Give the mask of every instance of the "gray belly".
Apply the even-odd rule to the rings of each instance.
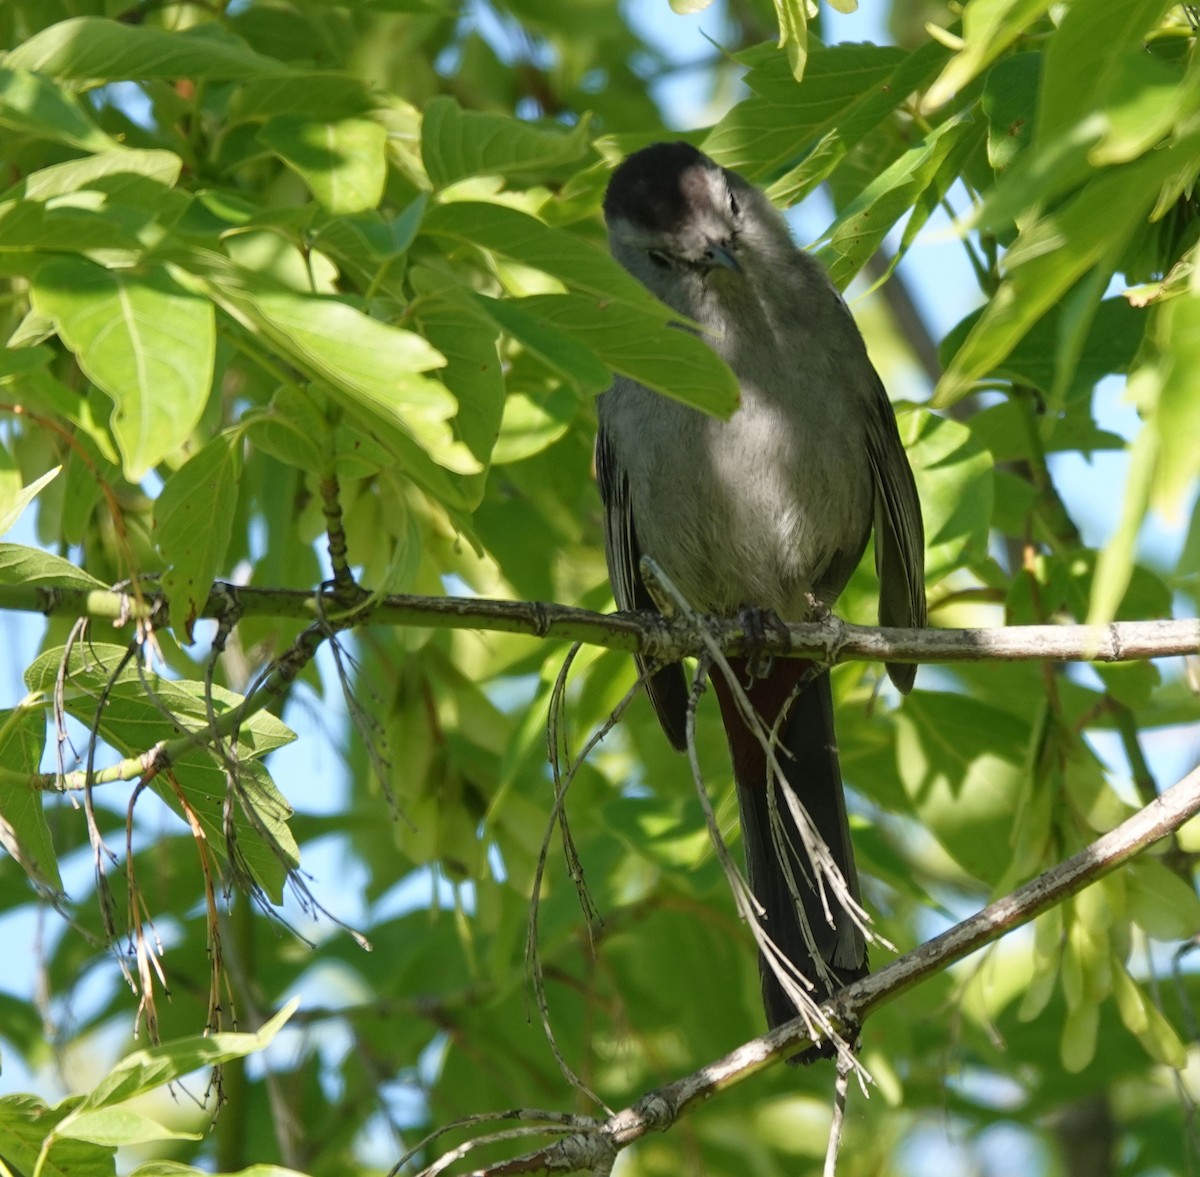
[[[719,422],[638,389],[655,402],[650,412],[665,414],[667,428],[644,429],[631,449],[615,436],[618,457],[628,472],[635,524],[642,551],[655,559],[697,610],[727,615],[747,606],[772,609],[785,619],[801,619],[809,613],[809,594],[829,606],[837,598],[861,556],[872,524],[874,490],[862,442],[821,427],[804,429],[793,414],[749,398],[729,422]],[[638,414],[621,413],[621,420],[638,419]],[[652,435],[662,439],[657,446],[646,442]],[[626,452],[641,459],[629,465]]]

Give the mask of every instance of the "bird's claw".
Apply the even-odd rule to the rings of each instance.
[[[768,677],[773,665],[774,657],[768,649],[768,628],[786,640],[789,635],[788,627],[772,608],[744,607],[738,616],[744,633],[747,672],[750,682]]]

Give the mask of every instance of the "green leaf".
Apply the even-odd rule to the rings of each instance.
[[[833,173],[851,151],[937,70],[950,51],[935,43],[927,43],[910,55],[894,47],[850,44],[825,48],[811,47],[802,87],[797,88],[787,60],[775,52],[754,60],[744,80],[753,94],[732,108],[705,139],[701,147],[722,165],[744,172],[748,178],[772,182],[767,194],[778,204],[793,204]]]
[[[278,391],[266,408],[249,413],[242,419],[241,426],[252,445],[282,462],[314,475],[319,475],[325,464],[324,449],[331,426],[308,397],[296,389],[286,386]]]
[[[611,382],[611,374],[590,347],[523,308],[524,299],[498,299],[476,294],[475,301],[503,330],[552,371],[571,383],[582,397],[605,390]]]
[[[65,20],[39,31],[7,55],[5,66],[63,78],[116,80],[161,78],[172,81],[180,78],[226,80],[248,79],[283,72],[284,66],[277,60],[255,53],[241,40],[226,33],[215,35],[213,25],[177,31],[86,16]]]
[[[154,536],[160,552],[170,567],[162,579],[174,627],[181,627],[191,641],[192,626],[207,601],[212,584],[223,567],[232,532],[242,462],[240,437],[236,431],[226,431],[213,438],[166,481],[154,507]]]
[[[808,33],[807,28],[808,0],[773,0],[779,27],[778,48],[786,48],[788,62],[793,76],[797,82],[803,81],[808,53]]]
[[[98,262],[126,269],[140,264],[147,250],[161,244],[165,229],[183,216],[192,198],[174,187],[182,167],[181,158],[167,151],[136,151],[131,149],[110,151],[37,170],[10,189],[0,203],[0,237],[9,250],[48,253],[83,253]],[[34,342],[51,333],[47,317],[36,310],[10,342],[27,333]],[[22,269],[31,268],[26,258]]]
[[[75,98],[47,78],[25,70],[0,67],[0,124],[21,134],[63,143],[87,151],[100,151],[117,148],[118,144],[103,132],[84,111]]]
[[[871,183],[849,204],[825,234],[826,244],[817,251],[817,256],[826,267],[834,284],[842,290],[876,251],[898,220],[912,209],[919,197],[931,184],[949,155],[974,132],[969,121],[955,119],[942,124],[921,142],[906,152]],[[926,208],[918,218],[918,228],[932,210]]]
[[[207,1169],[199,1169],[178,1162],[159,1160],[140,1165],[130,1173],[128,1177],[307,1177],[307,1175],[291,1169],[272,1164],[256,1164],[240,1170],[236,1173],[213,1174]]]
[[[241,760],[232,789],[225,768],[217,764],[210,753],[199,749],[177,758],[174,764],[176,777],[193,814],[197,817],[207,842],[242,872],[248,872],[273,904],[283,905],[283,889],[289,875],[300,864],[300,851],[289,825],[294,811],[259,760]],[[155,777],[152,788],[176,812],[182,814],[182,806],[172,787]],[[232,808],[235,840],[229,841],[227,812]]]
[[[1160,940],[1187,940],[1200,932],[1200,899],[1193,888],[1156,859],[1144,855],[1126,869],[1129,916],[1141,926],[1148,936]]]
[[[422,159],[435,190],[471,176],[495,174],[509,177],[536,174],[583,160],[591,139],[590,120],[586,114],[570,130],[554,123],[542,126],[504,115],[464,110],[450,96],[438,96],[425,105],[422,119],[421,140]]]
[[[140,674],[133,660],[126,661],[127,647],[92,641],[84,650],[78,645],[71,647],[66,669],[68,692],[65,702],[70,713],[90,723],[97,699],[106,692],[100,730],[122,748],[145,750],[162,739],[205,730],[209,725],[209,702],[204,682],[169,680],[147,670]],[[296,739],[293,731],[267,711],[260,711],[243,721],[237,735],[242,754],[255,759]],[[53,691],[66,649],[59,647],[43,651],[24,673],[25,683],[30,691]],[[212,688],[211,709],[218,718],[243,702],[243,696],[214,684]]]
[[[1117,55],[1104,98],[1103,111],[1108,127],[1088,157],[1095,166],[1126,162],[1136,158],[1169,134],[1174,127],[1195,112],[1200,101],[1200,74],[1192,70],[1181,80],[1179,73],[1146,53],[1140,48]]]
[[[1050,7],[1052,0],[970,0],[963,10],[963,49],[948,62],[926,94],[923,107],[932,110],[942,105],[959,93],[991,63],[997,59],[1032,24]]]
[[[49,828],[45,817],[42,791],[31,786],[0,789],[0,843],[34,883],[56,895],[62,895],[63,887]],[[11,772],[26,775],[40,772],[46,733],[46,719],[42,705],[31,705],[0,711],[0,766]]]
[[[42,475],[26,487],[21,485],[19,472],[8,450],[0,444],[0,535],[5,534],[16,522],[26,507],[48,483],[54,479],[62,467],[56,466]]]
[[[1149,705],[1156,687],[1160,685],[1162,678],[1157,666],[1153,662],[1132,661],[1110,664],[1096,664],[1093,668],[1104,684],[1107,693],[1119,702],[1131,708],[1139,709]]]
[[[972,878],[995,883],[1004,873],[1014,852],[1009,840],[1014,809],[1026,779],[1026,750],[1031,736],[1027,725],[1011,714],[964,696],[916,691],[907,698],[896,716],[896,754],[901,780],[918,819]]]
[[[126,476],[135,483],[190,436],[204,411],[212,385],[215,357],[215,315],[211,303],[181,286],[163,267],[149,267],[142,271],[111,271],[81,258],[61,258],[42,265],[33,278],[32,295],[35,307],[54,321],[57,331],[76,356],[81,368],[114,402],[112,429],[122,454]]]
[[[1077,1074],[1084,1070],[1095,1056],[1100,1007],[1094,1002],[1083,1002],[1067,1012],[1060,1040],[1060,1056],[1064,1069],[1070,1073]]]
[[[1168,301],[1159,310],[1158,334],[1161,340],[1162,370],[1156,406],[1150,424],[1157,438],[1158,453],[1154,503],[1169,519],[1180,520],[1200,469],[1200,398],[1196,394],[1194,375],[1200,368],[1200,297],[1191,294]]]
[[[159,742],[178,739],[186,733],[208,731],[211,713],[218,721],[243,701],[242,696],[213,684],[210,695],[204,682],[168,680],[147,670],[141,673],[125,647],[95,642],[71,647],[69,658],[63,647],[42,652],[25,673],[30,690],[52,692],[65,657],[66,711],[90,727],[97,719],[98,700],[105,699],[98,721],[100,735],[124,756],[140,756]],[[280,903],[286,871],[298,864],[299,852],[287,825],[292,810],[257,760],[296,738],[290,728],[262,709],[239,724],[233,812],[238,854],[273,900]],[[211,845],[223,854],[228,852],[225,820],[229,789],[226,759],[200,745],[174,758],[172,774],[199,820]],[[161,773],[153,778],[152,787],[178,813],[181,803],[170,780]]]
[[[528,214],[502,205],[463,201],[434,206],[427,211],[421,226],[422,234],[444,237],[489,250],[557,277],[569,287],[604,298],[619,300],[658,316],[664,322],[675,316],[608,255],[572,233],[550,227]]]
[[[302,111],[310,118],[334,121],[368,113],[378,105],[367,81],[350,73],[334,71],[312,71],[289,69],[287,73],[249,80],[237,88],[230,104],[229,117],[235,123],[245,120],[265,120]]]
[[[68,1100],[56,1108],[49,1108],[37,1095],[17,1094],[0,1097],[0,1159],[24,1175],[36,1173],[41,1177],[112,1177],[115,1173],[115,1148],[69,1139],[58,1141],[46,1155],[42,1156],[42,1148],[46,1139],[69,1112]]]
[[[54,357],[53,351],[45,346],[17,347],[0,347],[0,382],[4,382],[15,376],[20,376],[45,368]]]
[[[1086,3],[1069,5],[1045,52],[1045,63],[1035,133],[1035,146],[1053,143],[1091,112],[1104,106],[1104,97],[1112,91],[1115,79],[1123,68],[1124,52],[1113,52],[1113,46],[1137,46],[1143,35],[1156,25],[1171,4],[1169,0],[1090,0]]]
[[[988,161],[996,172],[1005,172],[1017,155],[1030,146],[1043,58],[1040,53],[1019,53],[998,63],[988,72],[980,104],[988,125]]]
[[[945,408],[967,394],[974,381],[995,370],[1036,322],[1046,314],[1083,275],[1105,257],[1111,257],[1155,204],[1161,185],[1200,144],[1200,136],[1192,136],[1132,163],[1100,174],[1076,196],[1022,231],[1006,257],[1007,275],[939,383],[933,406]]]
[[[319,202],[333,214],[352,214],[376,208],[382,198],[387,174],[386,148],[387,130],[382,124],[366,118],[346,118],[333,122],[317,121],[294,114],[282,114],[271,119],[258,133],[259,140],[274,152],[303,179]]]
[[[446,282],[444,277],[424,267],[416,267],[411,275],[413,288],[419,296],[415,306],[415,316],[423,334],[448,361],[440,376],[458,402],[457,432],[484,469],[490,463],[505,405],[506,387],[498,344],[499,331],[493,322],[479,312],[479,307],[461,286]],[[481,478],[478,489],[482,497],[483,487]]]
[[[5,196],[19,196],[25,200],[45,202],[59,196],[67,196],[89,189],[102,190],[107,197],[122,203],[128,203],[129,193],[142,190],[146,180],[152,181],[164,192],[172,188],[178,180],[183,166],[180,157],[169,151],[121,149],[96,154],[43,168],[31,174],[7,192]]]
[[[1072,420],[1069,405],[1086,399],[1102,376],[1129,371],[1145,335],[1150,312],[1132,305],[1123,296],[1102,300],[1093,315],[1063,398],[1068,407],[1066,419],[1059,417],[1052,432],[1043,440],[1049,450],[1088,449],[1087,438],[1093,438],[1092,448],[1112,448],[1117,435],[1095,429],[1087,404],[1079,406],[1080,418]],[[1024,335],[1004,359],[998,362],[990,374],[1021,384],[1030,384],[1050,397],[1058,376],[1056,358],[1063,329],[1063,307],[1060,301],[1050,308]],[[938,351],[944,365],[949,363],[985,310],[981,309],[966,316],[945,337]],[[1010,445],[994,452],[1001,459],[1016,455]],[[1020,456],[1030,456],[1026,448]]]
[[[77,1117],[96,1109],[111,1107],[173,1082],[203,1067],[212,1067],[262,1051],[268,1046],[299,1005],[300,997],[294,997],[255,1033],[227,1032],[183,1038],[129,1054],[115,1064],[104,1079],[88,1094],[76,1110]]]
[[[542,451],[560,439],[569,429],[578,409],[578,400],[568,388],[562,386],[548,398],[537,399],[521,392],[512,392],[506,399],[500,433],[492,457],[493,464],[521,461]]]
[[[399,434],[416,445],[427,458],[458,473],[477,473],[481,464],[455,436],[449,422],[458,407],[452,394],[440,383],[421,374],[446,363],[446,359],[418,334],[378,321],[340,300],[272,289],[229,286],[220,288],[224,301],[255,324],[275,347],[311,376],[317,378],[342,407],[379,436],[379,440],[407,459]]]
[[[980,560],[986,555],[993,508],[993,463],[991,454],[973,431],[964,424],[917,409],[899,414],[900,430],[918,486],[926,534],[925,575],[928,585],[935,584],[956,569]]]
[[[66,474],[62,491],[61,533],[63,540],[70,544],[82,544],[97,506],[104,498],[106,489],[115,485],[120,477],[119,465],[101,453],[90,432],[81,430],[76,433],[75,442],[68,456]]]
[[[184,1139],[199,1140],[203,1138],[202,1134],[176,1130],[153,1119],[127,1108],[106,1108],[67,1117],[55,1132],[56,1137],[83,1140],[102,1145],[118,1147],[160,1140]]]
[[[741,393],[736,378],[710,347],[691,333],[664,327],[656,318],[624,303],[602,301],[582,295],[546,294],[521,299],[519,306],[581,341],[613,369],[665,395],[718,416],[728,417],[736,407]]]
[[[106,590],[108,586],[86,572],[61,557],[36,549],[14,544],[0,543],[0,585],[15,585]]]

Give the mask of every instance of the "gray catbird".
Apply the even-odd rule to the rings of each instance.
[[[603,205],[612,253],[643,284],[687,320],[728,363],[740,381],[740,405],[729,421],[719,421],[619,376],[600,400],[596,471],[605,508],[606,553],[616,602],[621,609],[654,608],[638,568],[641,555],[651,555],[696,610],[712,614],[806,619],[832,605],[850,579],[874,526],[882,625],[924,626],[923,529],[918,496],[892,409],[849,310],[817,261],[794,245],[785,222],[760,190],[682,141],[653,145],[628,157],[612,175]],[[717,674],[714,683],[732,755],[749,883],[765,913],[763,928],[820,999],[867,970],[865,937],[841,904],[828,895],[828,914],[792,813],[778,791],[770,804],[766,754],[742,717],[728,684]],[[830,851],[856,901],[858,888],[837,755],[829,675],[798,659],[730,660],[767,730],[779,723],[777,762]],[[688,692],[678,664],[657,669],[648,682],[649,698],[672,745],[683,749]],[[763,999],[772,1028],[796,1016],[797,1005],[760,952]],[[799,891],[820,961],[807,945],[787,876]],[[902,693],[912,688],[915,666],[895,664],[887,672]]]

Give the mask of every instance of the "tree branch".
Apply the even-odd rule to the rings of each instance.
[[[366,624],[506,632],[594,645],[672,662],[699,653],[713,637],[726,654],[746,654],[746,635],[738,620],[703,618],[695,625],[683,618],[669,623],[657,615],[632,613],[603,614],[559,604],[475,598],[388,595],[353,606],[354,618],[341,615],[336,594],[246,587],[217,582],[200,616],[219,620],[235,609],[239,617],[264,616],[326,622],[339,630]],[[1200,619],[1117,622],[1106,625],[1040,625],[969,629],[902,629],[856,625],[831,618],[818,622],[792,623],[754,643],[755,653],[810,658],[832,664],[849,661],[927,662],[1032,661],[1127,661],[1200,653]],[[152,619],[158,628],[169,623],[164,598],[106,590],[0,585],[0,609],[73,617],[86,616],[120,624]]]
[[[823,1004],[830,1021],[840,1032],[853,1034],[872,1011],[1092,884],[1179,827],[1200,811],[1200,769],[1196,769],[1143,809],[1075,855],[871,975],[849,985]],[[472,1171],[470,1177],[508,1177],[515,1174],[580,1172],[590,1168],[652,1132],[666,1131],[680,1118],[714,1096],[813,1043],[804,1020],[799,1018],[747,1043],[696,1072],[646,1094],[633,1105],[541,1149]],[[425,1174],[441,1171],[436,1160]]]

